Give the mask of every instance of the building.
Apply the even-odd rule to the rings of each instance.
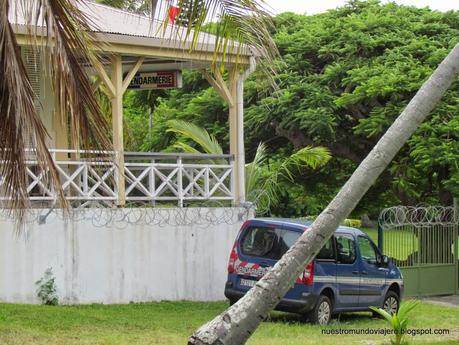
[[[255,53],[251,48],[235,45],[225,56],[217,54],[219,60],[224,59],[230,75],[226,82],[218,70],[213,69],[215,37],[208,34],[200,34],[194,48],[191,34],[184,45],[176,39],[184,31],[170,26],[164,31],[161,22],[88,1],[80,8],[92,21],[92,29],[101,45],[97,47],[105,62],[98,70],[86,69],[96,91],[102,84],[111,101],[114,152],[97,152],[98,159],[90,159],[94,152],[69,149],[68,130],[53,114],[54,96],[49,75],[42,66],[42,56],[32,52],[26,21],[12,12],[10,16],[33,87],[39,99],[37,107],[51,137],[49,145],[60,175],[65,196],[73,208],[69,218],[54,208],[56,193],[45,182],[45,176],[35,173],[33,157],[28,163],[29,193],[34,209],[30,211],[25,239],[13,236],[13,222],[4,214],[0,222],[0,301],[37,303],[34,284],[48,267],[53,268],[61,300],[66,303],[120,303],[166,299],[213,300],[223,298],[227,257],[237,230],[250,213],[245,206],[243,119],[243,81],[255,68]],[[158,76],[163,76],[163,81],[173,86],[180,82],[180,72],[185,69],[198,69],[229,105],[230,153],[221,156],[125,152],[123,144],[123,94],[130,88],[141,87],[142,82],[158,82]],[[214,207],[203,207],[206,203]]]

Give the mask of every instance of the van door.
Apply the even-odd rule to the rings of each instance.
[[[338,295],[336,308],[342,309],[358,308],[359,302],[360,278],[359,263],[356,254],[356,248],[354,238],[351,234],[335,233],[337,253],[336,277],[338,289]]]
[[[360,296],[359,301],[360,307],[376,306],[377,307],[381,305],[386,281],[386,275],[387,269],[378,266],[378,261],[380,261],[379,254],[373,242],[365,236],[359,235],[357,239],[359,250],[359,254],[361,258],[360,263]]]
[[[302,234],[302,230],[288,230],[277,225],[273,226],[264,224],[260,225],[253,224],[248,227],[241,236],[238,246],[239,259],[235,266],[235,270],[238,276],[236,287],[246,290],[250,289],[281,257],[296,241]]]
[[[332,287],[336,295],[336,248],[335,241],[332,236],[325,244],[318,253],[315,258],[314,275],[314,290],[319,291],[328,286],[332,286]]]

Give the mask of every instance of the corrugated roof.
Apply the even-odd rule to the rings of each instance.
[[[80,10],[89,18],[92,30],[97,33],[122,36],[126,36],[140,38],[147,38],[151,40],[141,40],[145,45],[149,45],[173,48],[188,48],[191,43],[193,37],[193,33],[189,34],[184,45],[183,40],[178,38],[186,36],[186,29],[170,25],[165,29],[163,23],[146,16],[132,13],[108,6],[96,3],[90,0],[79,3]],[[207,33],[200,33],[197,42],[196,50],[201,51],[214,51],[215,36]],[[21,26],[26,25],[26,20],[21,15],[21,11],[15,11],[13,5],[9,15],[9,19],[11,23]],[[253,55],[247,50],[241,52],[242,55]],[[124,44],[129,44],[129,40],[125,40]],[[139,44],[139,40],[136,40],[136,44]],[[110,38],[106,41],[110,42]]]

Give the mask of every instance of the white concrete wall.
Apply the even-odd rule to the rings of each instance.
[[[0,301],[26,303],[39,303],[34,282],[41,278],[48,267],[52,267],[61,303],[122,303],[166,300],[185,300],[208,301],[224,299],[223,291],[227,272],[227,262],[233,242],[240,226],[248,216],[244,209],[228,208],[209,209],[186,209],[187,214],[181,221],[171,210],[145,209],[136,209],[134,216],[128,214],[133,210],[87,209],[65,221],[59,212],[52,211],[45,224],[39,225],[36,219],[38,214],[46,214],[45,210],[35,210],[27,227],[27,236],[17,237],[14,233],[14,226],[11,220],[0,218]],[[177,225],[191,223],[195,225]]]

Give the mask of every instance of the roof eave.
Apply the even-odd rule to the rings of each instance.
[[[97,42],[101,43],[101,49],[105,52],[111,52],[125,54],[159,57],[211,62],[220,62],[225,54],[219,52],[216,60],[215,56],[215,45],[208,43],[200,43],[191,50],[191,43],[184,43],[175,39],[158,38],[99,32],[95,32],[94,36]],[[244,47],[240,49],[234,48],[225,55],[225,63],[248,65],[251,56],[259,56],[252,47]],[[31,44],[30,30],[25,25],[19,24],[13,24],[13,29],[18,39],[19,44]],[[40,30],[36,30],[39,37],[41,35]],[[43,29],[43,36],[45,32]]]

